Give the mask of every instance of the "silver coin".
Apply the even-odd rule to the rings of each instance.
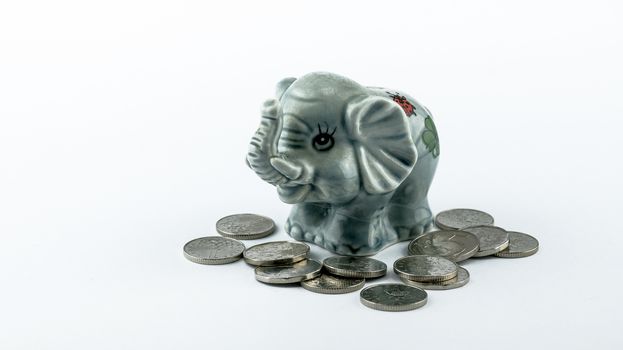
[[[461,208],[459,209],[454,209],[443,211],[437,214],[435,221],[436,226],[444,230],[448,230],[461,229],[468,226],[487,225],[493,225],[495,219],[489,214],[478,210]]]
[[[438,282],[417,282],[406,279],[401,277],[401,280],[407,285],[429,290],[445,290],[457,288],[461,287],[465,285],[469,282],[470,276],[468,271],[462,267],[459,267],[458,270],[457,277],[453,278],[449,280]]]
[[[386,275],[387,267],[384,262],[375,259],[364,257],[334,256],[325,259],[323,262],[325,270],[334,275],[345,277],[364,278],[374,278]]]
[[[325,294],[340,294],[349,293],[361,289],[365,283],[365,279],[361,278],[348,278],[330,275],[328,274],[322,274],[318,277],[301,282],[303,288],[313,292]]]
[[[184,256],[189,260],[196,263],[208,265],[225,264],[239,260],[242,256],[245,249],[244,244],[233,239],[217,236],[211,237],[203,237],[192,240],[185,244],[183,248]]]
[[[318,277],[321,273],[322,265],[320,262],[313,260],[304,260],[292,265],[284,266],[258,266],[255,270],[255,277],[258,281],[271,284],[281,284],[296,283]]]
[[[505,249],[495,254],[495,256],[506,258],[517,258],[530,256],[536,253],[539,247],[539,243],[537,239],[527,234],[519,232],[512,231],[508,231],[509,237],[509,246]]]
[[[433,282],[449,280],[457,276],[458,268],[457,264],[443,257],[419,255],[415,255],[397,259],[394,264],[394,270],[400,277],[419,282]]]
[[[280,241],[276,242],[271,242],[255,245],[245,250],[243,254],[245,260],[248,264],[260,266],[290,265],[303,260],[307,258],[310,248],[308,245],[299,242]]]
[[[473,257],[481,257],[495,254],[507,248],[509,244],[509,235],[507,231],[499,227],[486,225],[482,225],[465,228],[461,230],[474,234],[479,239],[479,251]]]
[[[265,237],[269,235],[275,231],[275,224],[272,219],[262,216],[254,214],[235,214],[219,219],[216,224],[216,229],[218,233],[226,237],[245,240],[246,239],[257,239]]]
[[[427,293],[422,289],[402,284],[378,284],[367,287],[360,292],[360,300],[363,305],[376,310],[387,311],[406,311],[416,309],[425,305],[427,301]]]
[[[457,230],[444,230],[440,231],[436,231],[425,234],[413,240],[409,245],[408,250],[411,255],[419,255],[440,256],[452,261],[457,262],[468,259],[478,252],[479,246],[479,239],[473,234],[468,232]]]

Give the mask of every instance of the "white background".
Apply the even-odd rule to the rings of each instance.
[[[619,1],[517,1],[359,1],[351,3],[336,1],[13,1],[0,2],[0,349],[321,349],[534,348],[621,349],[621,307],[622,177],[623,12]],[[214,222],[220,217],[237,212],[255,212],[273,217],[280,227],[278,233],[262,241],[286,239],[282,226],[290,208],[278,200],[276,192],[243,164],[248,142],[259,122],[259,107],[279,79],[320,70],[343,74],[363,84],[406,90],[434,112],[441,141],[441,161],[429,196],[434,211],[456,207],[472,207],[491,212],[500,226],[533,234],[541,241],[541,251],[531,258],[512,260],[490,258],[466,262],[473,279],[464,289],[429,292],[429,304],[415,312],[385,313],[362,307],[357,293],[333,296],[314,294],[297,287],[272,287],[255,282],[252,269],[242,262],[221,266],[201,266],[184,260],[181,246],[192,238],[215,234]],[[406,242],[392,247],[376,256],[390,265],[405,252]],[[311,254],[319,260],[329,255],[314,246]],[[397,281],[393,273],[381,281]]]

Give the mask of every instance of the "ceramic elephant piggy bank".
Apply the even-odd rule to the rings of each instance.
[[[430,111],[409,96],[396,90],[376,87],[365,87],[347,78],[329,73],[311,73],[299,78],[287,78],[278,83],[275,97],[264,102],[260,127],[251,140],[246,160],[249,166],[260,178],[276,187],[281,201],[294,205],[284,227],[287,233],[295,239],[313,243],[337,254],[358,256],[371,255],[396,242],[413,238],[429,229],[433,220],[427,196],[439,157],[439,141]]]

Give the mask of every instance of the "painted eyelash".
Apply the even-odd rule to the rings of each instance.
[[[331,136],[336,132],[337,126],[335,127],[331,133],[329,133],[329,124],[326,122],[324,122],[325,126],[326,126],[326,130],[323,132],[321,128],[320,123],[317,124],[318,128],[319,134],[327,134]]]

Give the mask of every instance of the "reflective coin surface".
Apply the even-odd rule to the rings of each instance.
[[[537,239],[527,234],[519,232],[512,231],[508,231],[509,237],[509,246],[505,249],[495,254],[496,256],[506,258],[517,258],[530,256],[536,253],[539,247],[539,243]]]
[[[473,257],[481,257],[495,254],[507,248],[509,244],[509,235],[507,231],[499,227],[484,225],[479,226],[475,226],[461,229],[464,231],[474,234],[479,240],[479,251]]]
[[[415,255],[397,259],[394,264],[394,270],[400,277],[419,282],[433,282],[449,280],[457,276],[458,268],[457,264],[443,257],[419,255]]]
[[[370,308],[383,311],[406,311],[416,309],[425,305],[427,301],[427,292],[417,287],[408,286],[403,284],[395,284],[378,284],[367,287],[360,292],[360,300],[362,304]]]
[[[408,247],[409,254],[414,255],[421,255],[440,256],[452,261],[457,262],[468,259],[478,252],[479,244],[478,238],[474,235],[468,232],[457,230],[443,230],[428,233],[418,237],[411,242]]]
[[[364,257],[334,256],[328,258],[323,261],[324,267],[326,271],[334,275],[346,277],[365,278],[374,278],[386,275],[387,267],[384,262],[375,259]]]
[[[301,282],[303,288],[313,292],[325,294],[342,294],[356,291],[362,288],[365,283],[365,279],[361,278],[348,278],[326,274],[321,274],[319,277]]]
[[[233,239],[216,236],[211,237],[203,237],[192,240],[185,244],[183,248],[184,256],[189,260],[196,263],[208,265],[223,264],[231,263],[240,259],[245,249],[244,244]]]
[[[237,214],[233,215],[227,216],[217,221],[216,228],[218,233],[226,237],[245,240],[246,239],[257,239],[265,237],[269,235],[275,231],[275,225],[272,219],[262,216],[254,214]]]
[[[248,264],[260,266],[290,265],[303,260],[307,258],[310,247],[304,243],[287,241],[279,241],[275,242],[270,242],[256,245],[245,250],[243,255],[245,260]]]
[[[255,270],[255,276],[258,281],[271,284],[281,284],[296,283],[318,277],[321,273],[322,265],[320,262],[313,260],[305,260],[288,266],[258,266]]]
[[[435,219],[436,226],[443,230],[448,230],[461,229],[468,226],[487,225],[491,225],[494,223],[494,219],[490,214],[477,210],[460,208],[462,209],[452,209],[438,213]]]
[[[457,288],[461,287],[467,284],[469,281],[470,276],[468,271],[462,267],[459,267],[458,270],[457,277],[453,278],[449,280],[438,282],[417,282],[402,278],[401,279],[405,284],[416,287],[429,290],[445,290]]]

